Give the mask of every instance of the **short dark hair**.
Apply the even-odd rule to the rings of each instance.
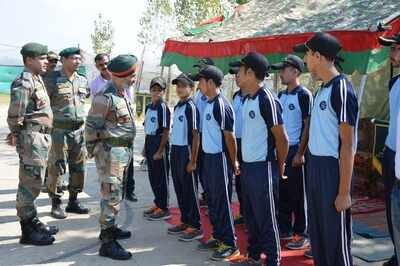
[[[246,72],[249,69],[251,69],[254,73],[257,80],[262,81],[264,80],[265,76],[265,74],[259,73],[258,73],[255,71],[249,66],[245,64],[242,64],[242,65],[245,69]]]
[[[106,57],[109,58],[109,55],[106,53],[100,53],[96,55],[94,59],[95,62],[99,61]]]

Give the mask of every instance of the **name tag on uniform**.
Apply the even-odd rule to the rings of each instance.
[[[127,107],[125,102],[122,100],[115,103],[115,105],[116,109],[120,109],[125,108]]]

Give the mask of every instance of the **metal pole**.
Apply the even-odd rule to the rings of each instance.
[[[365,89],[366,84],[368,76],[369,75],[365,74],[361,76],[360,87],[358,91],[358,108],[359,112],[357,118],[355,128],[356,135],[355,144],[355,152],[357,151],[358,141],[358,137],[357,139],[358,134],[358,130],[359,122],[361,114],[361,108],[362,100]]]
[[[167,87],[167,101],[169,104],[170,98],[170,91],[171,75],[171,66],[169,66],[168,69]]]
[[[164,75],[164,66],[162,66],[161,69],[160,76],[163,77]]]

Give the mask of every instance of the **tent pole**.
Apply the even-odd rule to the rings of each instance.
[[[273,88],[273,89],[277,94],[278,92],[278,74],[276,73],[274,73]]]
[[[358,141],[358,137],[357,139],[358,134],[358,130],[359,122],[361,114],[361,108],[362,100],[365,89],[366,84],[368,76],[369,75],[366,74],[362,75],[360,83],[360,89],[359,87],[357,98],[358,96],[358,114],[355,127],[356,136],[355,143],[356,150],[357,152]]]
[[[163,77],[164,75],[164,66],[162,66],[161,69],[160,76]]]
[[[171,66],[169,66],[168,69],[167,87],[167,101],[169,104],[170,100],[170,91],[171,75]]]

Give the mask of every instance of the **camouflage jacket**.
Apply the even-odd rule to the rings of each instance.
[[[11,84],[10,101],[7,120],[9,128],[12,133],[17,134],[28,124],[44,126],[51,128],[53,120],[53,114],[50,103],[43,80],[40,76],[34,76],[26,67],[18,78]]]
[[[63,70],[59,70],[46,75],[44,79],[51,103],[51,107],[54,114],[54,122],[61,122],[65,123],[76,122],[83,122],[85,117],[84,103],[89,91],[87,78],[75,72],[74,77],[72,81],[68,79],[68,78]]]
[[[85,135],[86,133],[86,144],[89,154],[91,154],[95,144],[99,141],[111,142],[118,146],[128,143],[132,144],[136,133],[136,129],[134,119],[134,110],[133,105],[128,98],[125,91],[122,93],[116,89],[115,84],[111,81],[105,85],[104,90],[95,96],[94,98],[86,120]]]

